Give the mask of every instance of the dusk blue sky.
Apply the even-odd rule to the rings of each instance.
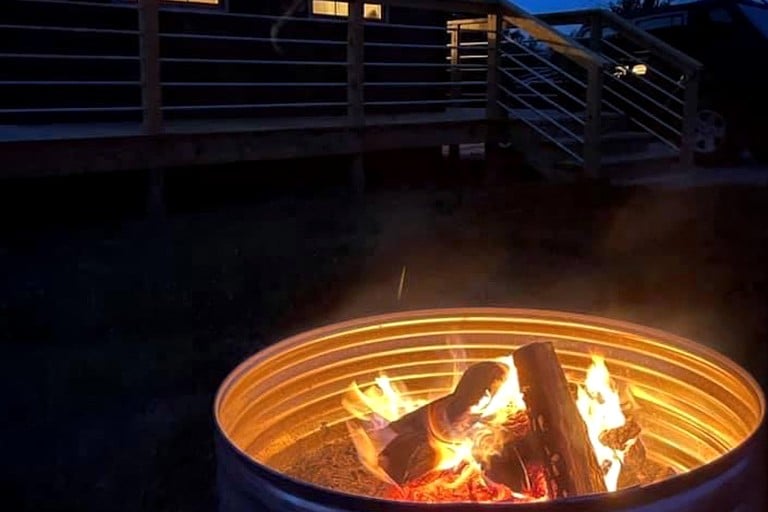
[[[564,10],[568,10],[591,7],[606,3],[600,0],[518,0],[517,4],[530,12],[548,12]]]

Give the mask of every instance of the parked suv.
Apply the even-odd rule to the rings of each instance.
[[[701,62],[704,67],[701,78],[695,147],[698,160],[703,163],[721,161],[748,149],[755,158],[765,162],[768,158],[768,0],[700,0],[667,6],[625,16],[636,25]],[[577,34],[577,39],[588,40],[589,29],[584,26]],[[627,79],[632,79],[632,66],[626,68]],[[604,38],[610,41],[611,35],[607,30]]]

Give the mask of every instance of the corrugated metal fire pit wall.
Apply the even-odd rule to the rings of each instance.
[[[706,347],[666,333],[631,324],[594,317],[547,311],[500,309],[455,309],[420,311],[365,318],[307,332],[278,343],[246,360],[224,381],[215,400],[216,442],[220,512],[253,510],[317,512],[483,511],[599,511],[763,511],[765,488],[764,396],[755,381],[735,363]],[[391,378],[414,377],[408,380],[409,390],[447,387],[446,363],[459,352],[466,361],[500,356],[533,339],[552,339],[569,379],[581,380],[594,352],[605,355],[615,379],[632,383],[643,412],[644,440],[650,456],[677,469],[682,474],[649,486],[627,489],[611,494],[588,496],[533,505],[468,504],[420,505],[339,493],[293,479],[280,472],[280,461],[302,457],[294,448],[324,424],[335,424],[347,418],[339,397],[352,380],[368,383],[383,368]],[[445,342],[450,336],[453,352],[449,352]]]

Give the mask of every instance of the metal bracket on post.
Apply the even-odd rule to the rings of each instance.
[[[364,106],[364,5],[363,0],[349,0],[348,5],[347,36],[347,117],[351,128],[356,134],[359,147],[357,151],[353,156],[350,168],[351,179],[356,195],[361,196],[365,186],[365,177],[363,157],[363,130],[365,121]]]
[[[684,93],[683,122],[683,127],[680,151],[680,164],[685,168],[691,168],[694,164],[694,153],[695,135],[698,107],[699,85],[699,74],[698,70],[690,70],[688,74],[686,86]]]

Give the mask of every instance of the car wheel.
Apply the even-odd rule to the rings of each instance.
[[[694,135],[694,150],[697,163],[704,164],[710,164],[719,163],[727,159],[730,155],[730,150],[728,142],[728,126],[725,117],[717,111],[708,109],[701,109],[697,114]]]

